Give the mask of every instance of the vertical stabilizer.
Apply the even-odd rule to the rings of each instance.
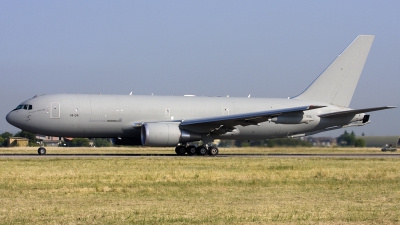
[[[329,103],[334,105],[348,107],[350,103],[360,76],[369,52],[374,39],[374,35],[358,35],[355,39],[331,64],[304,92],[293,98],[297,99],[312,100]]]

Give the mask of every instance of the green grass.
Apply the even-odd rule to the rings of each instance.
[[[30,223],[49,224],[215,224],[360,224],[399,224],[400,186],[400,160],[387,158],[350,159],[322,158],[225,158],[203,157],[179,157],[157,158],[139,157],[137,158],[89,158],[73,159],[51,158],[19,159],[0,159],[0,224]]]

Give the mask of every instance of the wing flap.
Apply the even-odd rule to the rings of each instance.
[[[354,115],[356,114],[369,112],[383,110],[387,109],[396,108],[396,106],[385,106],[381,107],[367,108],[361,109],[357,109],[341,111],[333,112],[329,113],[319,114],[318,116],[322,118],[337,117],[345,116],[350,115]]]

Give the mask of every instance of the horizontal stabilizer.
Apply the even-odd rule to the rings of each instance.
[[[345,116],[349,115],[353,115],[361,113],[371,112],[374,111],[383,110],[387,109],[396,108],[395,106],[384,106],[382,107],[366,108],[362,109],[358,109],[350,110],[340,111],[329,113],[319,114],[318,116],[323,118],[334,117]]]

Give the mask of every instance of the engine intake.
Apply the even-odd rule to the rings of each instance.
[[[177,123],[143,123],[141,130],[141,141],[143,146],[162,147],[166,147],[175,146],[179,143],[183,143],[201,140],[201,135],[196,133],[180,129],[179,124]]]

